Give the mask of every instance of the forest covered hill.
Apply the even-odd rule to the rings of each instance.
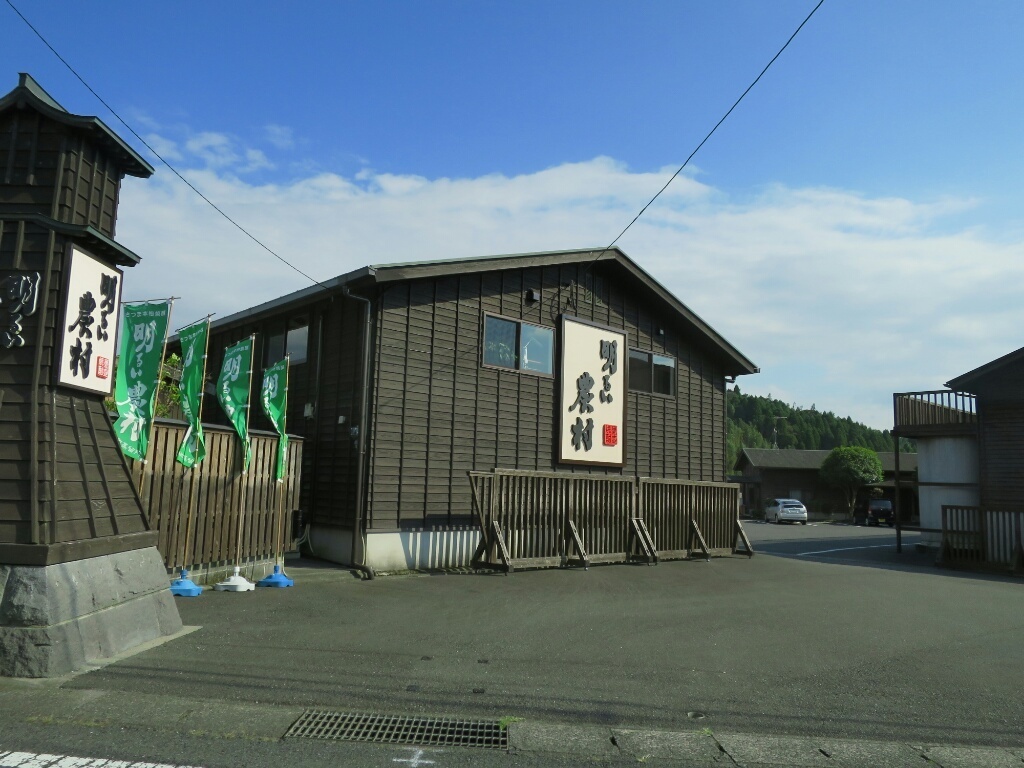
[[[728,392],[728,466],[731,471],[742,448],[773,448],[773,430],[777,428],[777,443],[779,448],[830,450],[838,446],[860,446],[883,452],[892,452],[893,440],[889,430],[879,430],[829,412],[818,411],[813,403],[809,408],[800,408],[770,397],[744,394],[736,387]],[[911,441],[903,441],[900,450],[913,452],[915,448]]]

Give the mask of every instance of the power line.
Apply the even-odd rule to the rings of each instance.
[[[785,43],[738,98],[675,172],[662,187],[619,234],[611,241],[583,271],[583,275],[592,268],[602,256],[610,250],[678,176],[691,160],[759,81],[762,77],[786,49],[801,30],[826,0],[820,0],[795,30]]]
[[[315,284],[327,290],[326,286],[281,256],[251,233],[219,207],[190,182],[123,119],[85,80],[20,11],[11,0],[5,0],[10,7],[44,44],[103,106],[139,141],[175,175],[212,208],[253,242],[287,266]]]

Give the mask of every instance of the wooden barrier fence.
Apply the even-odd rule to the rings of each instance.
[[[1024,510],[996,510],[961,506],[943,505],[942,510],[941,542],[939,560],[944,565],[984,568],[1007,569],[1019,574],[1024,574]]]
[[[205,568],[278,557],[293,546],[297,532],[292,530],[292,512],[298,505],[303,439],[290,436],[286,472],[283,482],[277,483],[274,478],[278,439],[275,433],[251,432],[252,457],[248,471],[241,475],[241,445],[234,431],[214,425],[204,425],[207,453],[205,459],[193,469],[187,469],[174,458],[187,428],[184,424],[159,420],[155,424],[146,462],[129,461],[134,482],[149,513],[153,529],[159,531],[158,547],[168,568]]]
[[[625,561],[638,556],[652,563],[663,557],[687,557],[698,548],[706,556],[736,551],[737,536],[742,537],[747,553],[753,554],[738,522],[740,490],[737,484],[528,471],[469,472],[482,538],[473,562],[516,567],[565,565],[574,557],[583,563]]]

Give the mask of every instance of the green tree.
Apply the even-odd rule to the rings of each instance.
[[[181,418],[177,410],[180,406],[181,396],[178,386],[181,377],[182,363],[180,356],[176,353],[172,353],[163,363],[158,389],[154,415],[158,417],[166,417],[170,415]],[[107,411],[113,414],[117,413],[116,403],[112,394],[104,400]],[[119,358],[115,361],[114,370],[115,377]]]
[[[833,449],[822,464],[820,470],[820,476],[824,482],[840,490],[843,494],[847,504],[848,512],[852,513],[858,490],[864,486],[881,482],[883,475],[881,463],[876,452],[868,448],[851,446],[841,446]]]

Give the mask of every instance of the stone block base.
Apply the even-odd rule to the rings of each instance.
[[[83,668],[89,663],[116,656],[144,643],[179,632],[182,624],[172,595],[162,558],[154,546],[115,554],[46,566],[0,565],[0,675],[11,677],[58,677]]]

